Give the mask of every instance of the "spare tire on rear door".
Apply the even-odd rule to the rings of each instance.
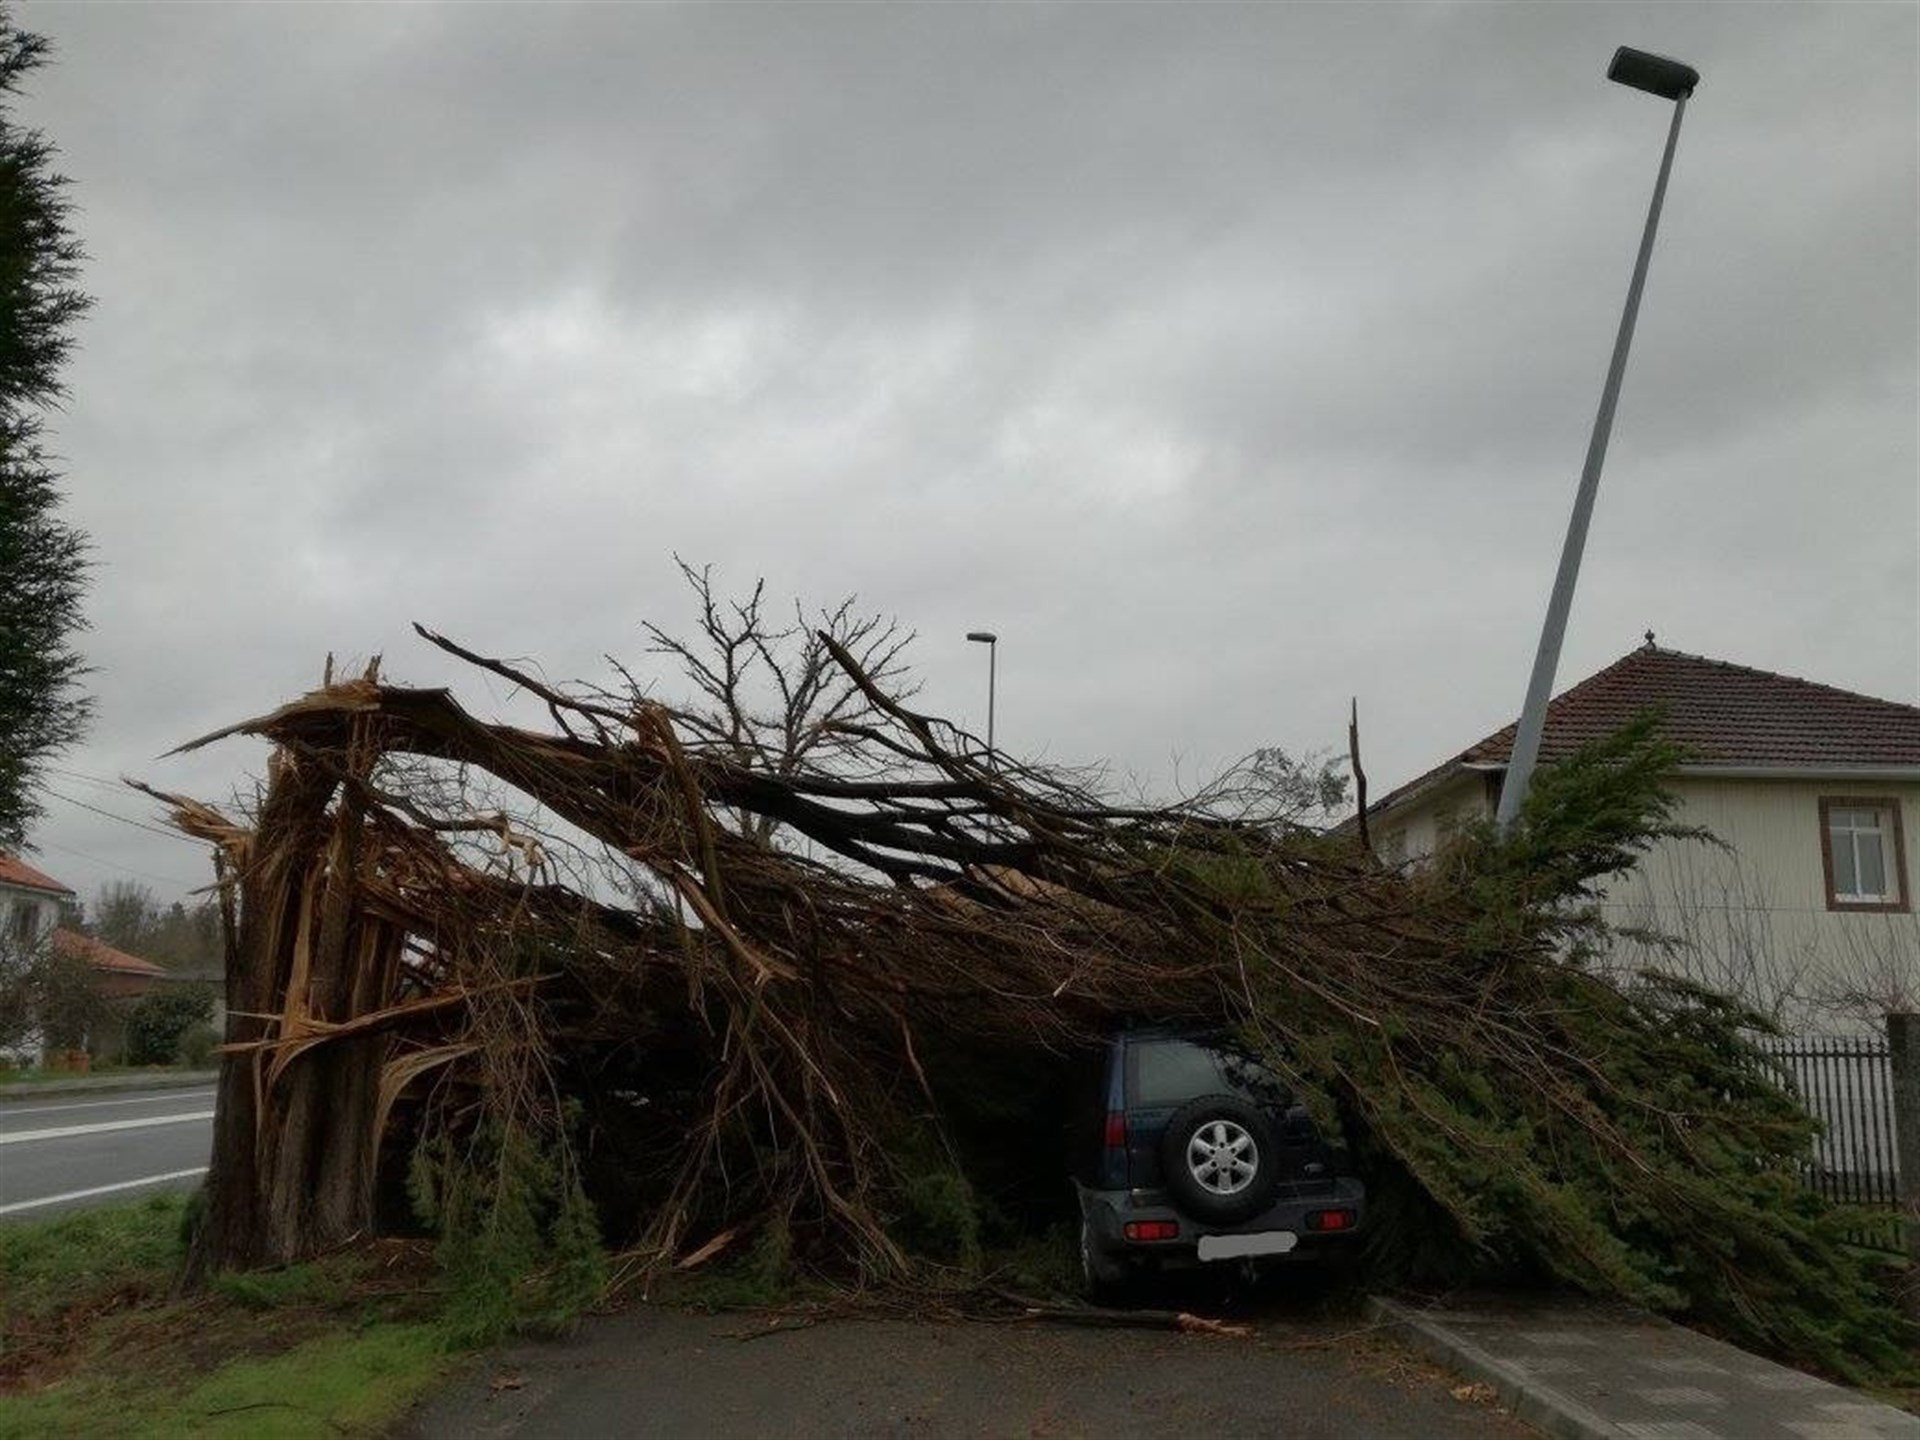
[[[1163,1180],[1179,1208],[1196,1220],[1224,1225],[1243,1222],[1271,1207],[1281,1177],[1277,1144],[1272,1124],[1257,1107],[1233,1095],[1214,1095],[1193,1100],[1177,1111],[1168,1122],[1160,1145]]]

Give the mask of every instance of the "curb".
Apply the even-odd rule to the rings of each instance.
[[[195,1088],[216,1084],[219,1070],[171,1072],[142,1075],[111,1075],[60,1080],[21,1082],[0,1087],[0,1109],[12,1102],[73,1094],[106,1094],[131,1091]]]
[[[1502,1361],[1419,1310],[1383,1297],[1368,1297],[1367,1315],[1424,1357],[1492,1388],[1500,1401],[1519,1419],[1560,1440],[1622,1440],[1630,1434],[1571,1397],[1525,1372],[1521,1367]]]

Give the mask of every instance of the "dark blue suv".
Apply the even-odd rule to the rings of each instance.
[[[1226,1042],[1167,1030],[1139,1030],[1113,1036],[1104,1047],[1104,1063],[1089,1066],[1076,1110],[1074,1176],[1081,1212],[1081,1257],[1087,1288],[1096,1298],[1114,1298],[1142,1273],[1219,1262],[1342,1258],[1352,1252],[1365,1217],[1365,1190],[1360,1180],[1340,1173],[1342,1153],[1330,1148],[1282,1080]]]

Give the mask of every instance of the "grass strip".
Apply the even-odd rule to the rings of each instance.
[[[206,1295],[173,1299],[168,1290],[182,1254],[186,1198],[169,1194],[28,1223],[0,1226],[0,1440],[41,1436],[278,1437],[361,1435],[383,1432],[463,1354],[440,1314],[426,1255],[419,1247],[371,1246],[280,1270],[221,1277]]]

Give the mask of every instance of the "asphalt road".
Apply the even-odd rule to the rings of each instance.
[[[400,1440],[484,1440],[488,1437],[759,1437],[769,1435],[964,1437],[1280,1436],[1319,1440],[1517,1440],[1537,1433],[1485,1401],[1486,1392],[1425,1364],[1356,1319],[1262,1319],[1250,1338],[1044,1325],[839,1321],[743,1340],[766,1322],[746,1314],[703,1315],[642,1305],[626,1313],[594,1319],[572,1342],[511,1346],[461,1377],[399,1427]]]
[[[108,1204],[158,1190],[192,1188],[209,1160],[214,1092],[210,1087],[0,1100],[0,1223],[13,1218],[38,1218],[89,1205]]]

